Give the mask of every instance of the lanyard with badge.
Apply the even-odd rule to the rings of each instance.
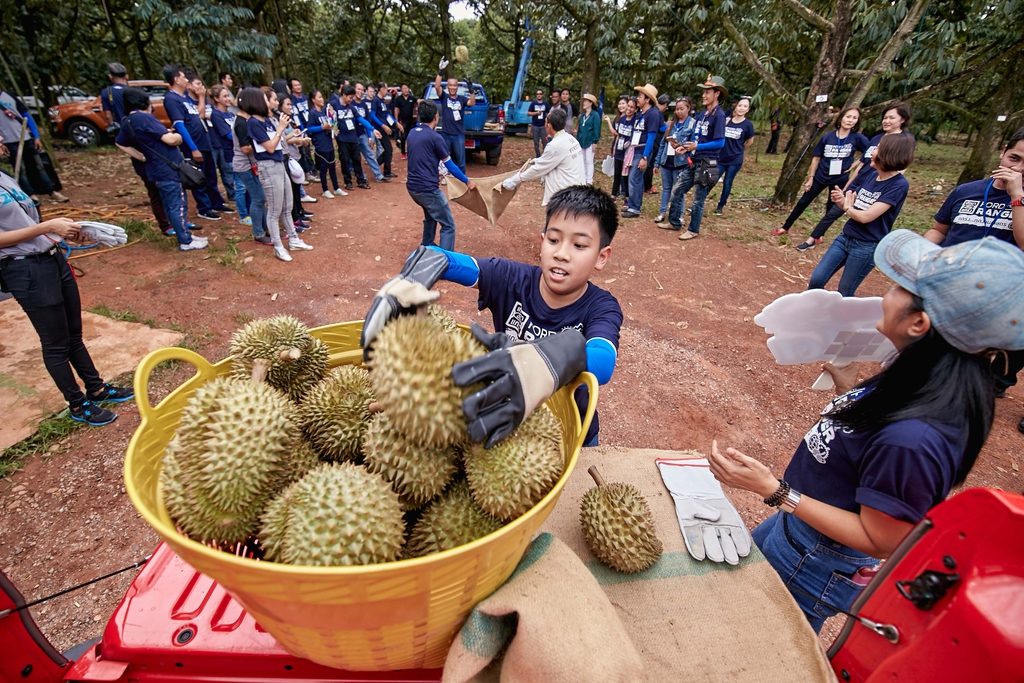
[[[828,176],[837,176],[842,174],[843,159],[846,157],[842,157],[838,158],[833,158],[829,160]],[[844,138],[840,139],[836,133],[835,137],[837,144],[837,153],[841,153],[841,149],[850,136],[849,134]]]

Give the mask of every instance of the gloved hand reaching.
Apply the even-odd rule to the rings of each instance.
[[[80,242],[94,242],[107,247],[122,245],[127,243],[127,233],[121,226],[114,225],[91,221],[80,221],[79,238]]]
[[[708,559],[715,562],[726,562],[733,565],[738,564],[740,557],[746,557],[751,549],[751,537],[740,516],[725,495],[720,484],[711,473],[707,459],[658,460],[657,464],[663,480],[674,500],[677,516],[688,552],[697,560]]]
[[[490,334],[473,323],[472,334],[491,351],[484,355],[453,366],[452,376],[456,384],[464,387],[480,382],[488,382],[487,386],[463,399],[463,411],[467,419],[470,438],[476,442],[485,442],[485,447],[490,448],[510,434],[547,398],[586,369],[586,341],[578,330],[567,330],[530,343],[514,343],[503,333]]]
[[[387,323],[400,315],[412,313],[420,306],[436,300],[440,294],[430,290],[448,267],[448,259],[443,253],[421,246],[411,253],[407,259],[399,275],[386,282],[376,294],[364,319],[360,343],[363,350],[364,359],[368,360],[370,347],[376,337]]]
[[[516,189],[518,185],[521,181],[520,176],[517,172],[516,174],[506,179],[501,183],[501,187],[505,189],[512,190]]]
[[[439,71],[443,71],[449,64],[451,62],[444,57],[443,56],[439,62],[438,67]]]

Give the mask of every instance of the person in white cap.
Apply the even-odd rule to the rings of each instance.
[[[757,493],[767,504],[782,509],[752,531],[755,543],[784,580],[815,630],[838,609],[848,610],[862,588],[851,579],[868,574],[879,559],[888,557],[913,527],[967,477],[992,428],[994,412],[993,356],[999,351],[1024,348],[1024,251],[992,236],[943,248],[908,230],[894,230],[880,241],[873,255],[877,268],[896,283],[883,297],[881,319],[875,327],[895,345],[896,355],[879,373],[852,387],[856,373],[826,365],[841,395],[823,409],[821,420],[803,437],[781,480],[763,463],[732,448],[720,452],[715,441],[709,459],[713,474],[725,485]]]
[[[541,156],[531,161],[527,167],[501,183],[505,189],[514,189],[522,182],[541,178],[545,188],[541,206],[546,206],[553,195],[561,189],[575,185],[585,184],[583,152],[577,139],[564,130],[567,116],[564,110],[557,108],[550,112],[545,123],[546,129],[551,139]]]
[[[578,120],[578,125],[576,136],[583,152],[584,172],[586,184],[593,184],[594,166],[594,152],[596,143],[600,140],[601,130],[601,123],[600,116],[594,109],[598,104],[597,98],[593,94],[585,93],[582,100],[582,110]]]

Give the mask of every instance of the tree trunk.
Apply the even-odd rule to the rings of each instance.
[[[437,0],[438,10],[442,36],[442,48],[445,59],[449,60],[450,64],[445,70],[442,76],[449,77],[454,75],[454,70],[455,58],[452,46],[452,37],[450,8],[451,0]]]
[[[586,25],[582,58],[582,93],[594,93],[598,83],[599,60],[596,43],[597,39],[598,18],[596,17]]]
[[[988,99],[989,107],[981,121],[970,156],[965,164],[957,182],[959,184],[979,179],[987,176],[994,166],[993,156],[1009,121],[999,122],[997,116],[1010,114],[1014,97],[1019,86],[1015,82],[1014,74],[1016,65],[1016,60],[1007,60],[999,71],[998,85],[993,95]]]
[[[127,66],[129,62],[126,46],[128,41],[123,40],[119,29],[114,19],[108,0],[101,0],[102,9],[107,20],[113,38],[115,42],[118,56],[122,63]]]
[[[774,191],[773,202],[789,204],[798,195],[811,159],[811,148],[823,127],[829,125],[828,102],[815,102],[816,95],[832,95],[841,75],[852,30],[852,0],[838,0],[831,21],[832,29],[824,35],[821,49],[804,106],[804,112],[795,126],[786,157]]]

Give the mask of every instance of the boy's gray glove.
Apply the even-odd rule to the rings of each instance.
[[[122,245],[127,243],[127,233],[122,227],[109,224],[91,221],[79,221],[80,228],[79,233],[81,242],[94,242],[107,247]]]
[[[702,458],[677,460],[659,459],[657,464],[663,480],[671,495],[675,504],[677,516],[688,552],[697,560],[708,560],[736,565],[741,557],[746,557],[751,549],[751,537],[738,513],[726,497],[719,483],[711,472],[707,460]]]
[[[530,343],[514,343],[503,333],[490,334],[474,323],[472,335],[492,351],[484,355],[453,366],[452,376],[456,384],[464,387],[480,382],[488,382],[487,386],[463,399],[463,411],[467,419],[470,438],[476,442],[485,442],[485,447],[490,448],[510,434],[547,398],[586,369],[586,341],[578,330],[567,330]]]
[[[448,267],[448,259],[443,253],[421,246],[411,253],[398,276],[394,277],[378,290],[364,319],[360,342],[365,360],[369,359],[370,347],[376,337],[387,323],[400,315],[412,313],[420,306],[436,300],[441,294],[430,290]]]

